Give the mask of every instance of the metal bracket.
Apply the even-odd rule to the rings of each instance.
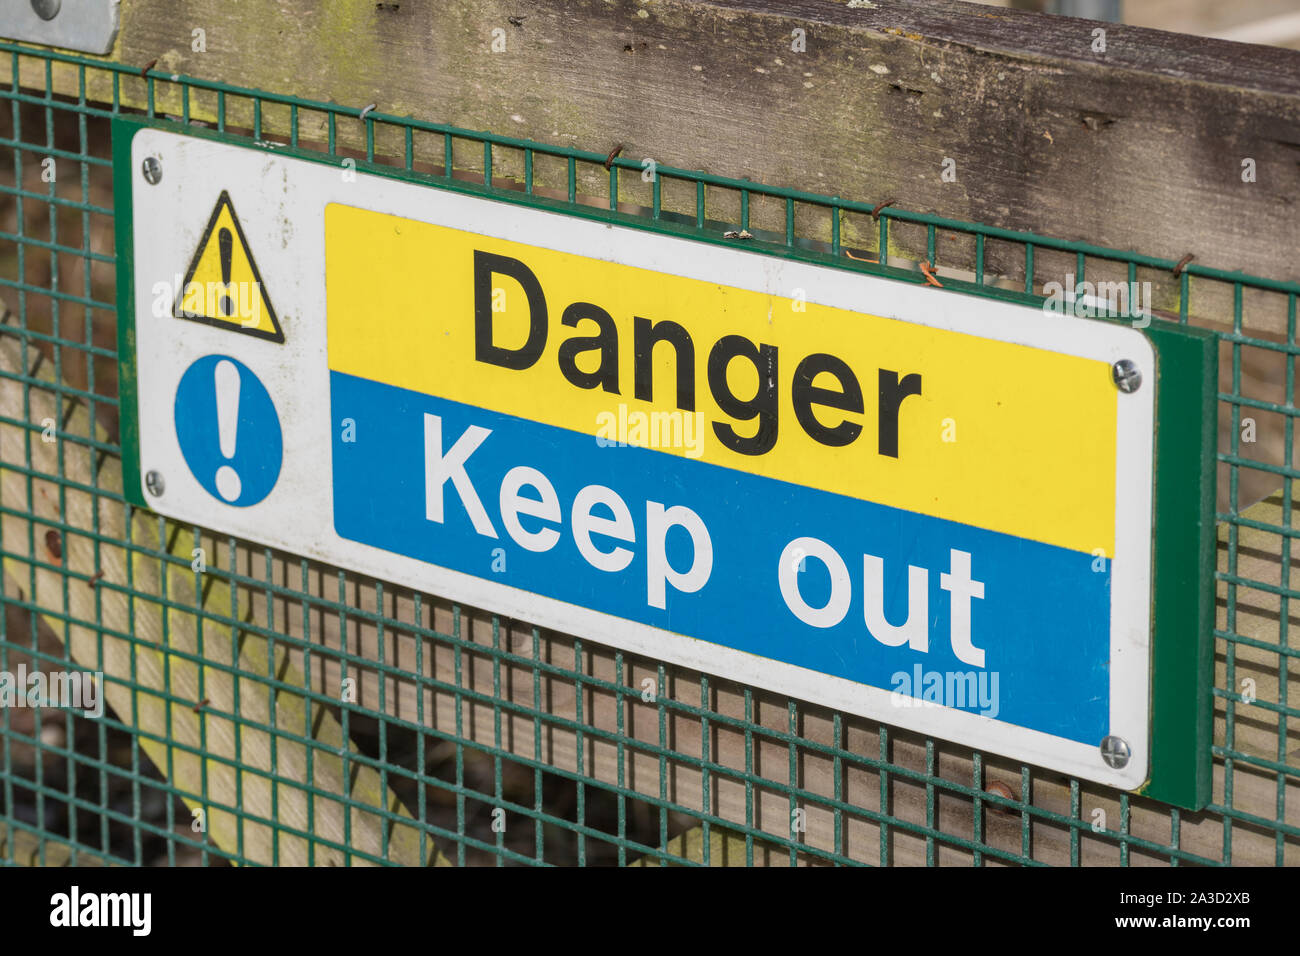
[[[120,0],[0,0],[0,34],[11,39],[95,54],[106,54],[111,51],[119,28],[120,18]]]

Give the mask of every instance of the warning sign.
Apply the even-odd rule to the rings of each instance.
[[[1156,407],[1213,409],[1213,370],[1183,355],[1213,356],[1213,339],[1199,339],[1157,366],[1156,337],[1175,333],[1056,315],[1037,308],[726,244],[720,235],[682,236],[365,173],[350,181],[325,164],[140,126],[116,173],[126,183],[154,156],[168,176],[131,191],[132,246],[119,284],[134,295],[122,353],[128,419],[125,485],[134,502],[172,518],[638,654],[1111,786],[1138,788],[1151,776],[1153,711],[1165,672],[1153,668],[1153,580],[1196,581],[1197,546],[1169,545],[1154,563],[1153,526],[1192,528],[1199,496],[1155,511]],[[1162,475],[1196,475],[1214,455],[1189,441],[1160,447]],[[283,339],[252,254],[303,320]],[[174,215],[195,194],[217,204],[195,253],[198,219]],[[171,292],[192,253],[185,294]],[[284,342],[273,349],[225,328]]]
[[[177,299],[175,316],[283,343],[284,336],[228,193],[222,191],[196,251]]]

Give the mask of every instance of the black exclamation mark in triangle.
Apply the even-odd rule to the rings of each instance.
[[[173,306],[172,315],[283,344],[285,337],[228,193],[222,191],[206,225]],[[215,243],[220,271],[218,276],[212,261]],[[192,285],[197,279],[201,280],[198,286]]]
[[[230,286],[232,266],[232,253],[233,239],[230,229],[222,227],[219,232],[218,238],[223,287],[223,293],[220,299],[220,307],[225,316],[234,316],[234,304],[230,296],[224,292]]]

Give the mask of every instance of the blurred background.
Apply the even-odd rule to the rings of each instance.
[[[1300,0],[1141,0],[975,0],[989,5],[1024,9],[1118,22],[1139,26],[1248,43],[1272,45],[1300,49]]]

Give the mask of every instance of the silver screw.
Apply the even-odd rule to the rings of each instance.
[[[1114,769],[1122,769],[1128,764],[1131,754],[1129,744],[1121,737],[1110,735],[1103,739],[1100,746],[1102,758],[1108,766]]]
[[[145,477],[145,485],[150,494],[156,497],[161,497],[165,489],[165,483],[162,474],[155,470],[149,470]]]
[[[148,157],[143,161],[142,168],[143,175],[147,183],[155,185],[162,179],[162,170],[160,162],[154,157]]]
[[[61,6],[61,0],[31,0],[31,6],[35,13],[42,19],[47,21],[52,19],[59,13]]]
[[[1135,363],[1127,359],[1121,359],[1112,365],[1112,377],[1116,386],[1124,393],[1132,393],[1138,390],[1142,381],[1142,375]]]

